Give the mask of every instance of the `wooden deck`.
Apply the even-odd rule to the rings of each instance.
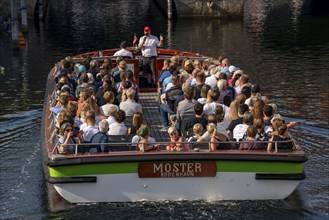
[[[147,122],[151,124],[151,136],[155,138],[157,142],[160,142],[169,141],[169,137],[167,132],[161,132],[160,129],[162,128],[161,117],[159,109],[159,103],[157,100],[157,93],[155,92],[150,92],[146,93],[140,93],[139,98],[139,103],[142,105],[144,118]]]

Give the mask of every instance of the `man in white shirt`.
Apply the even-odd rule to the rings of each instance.
[[[155,36],[151,34],[151,30],[149,26],[145,26],[144,29],[144,36],[141,37],[139,41],[138,48],[142,50],[143,62],[143,71],[144,75],[146,72],[147,76],[147,79],[150,86],[152,83],[152,78],[154,84],[155,80],[156,63],[157,51],[157,47],[162,47],[163,43],[163,37],[164,36],[160,35],[160,40]]]
[[[121,49],[122,50],[116,51],[118,52],[115,52],[113,56],[117,57],[118,56],[122,56],[124,58],[133,58],[133,57],[132,53],[128,50],[126,49],[127,47],[127,43],[128,42],[124,41],[123,42],[122,41],[120,45]]]
[[[249,126],[252,125],[253,121],[253,115],[249,112],[245,112],[243,116],[243,123],[241,124],[236,125],[234,129],[233,130],[233,138],[237,140],[238,141],[242,139]]]

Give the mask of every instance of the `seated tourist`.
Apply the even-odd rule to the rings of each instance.
[[[233,130],[233,139],[236,139],[234,140],[238,141],[242,139],[249,125],[252,125],[253,121],[253,115],[249,112],[245,112],[243,116],[243,123],[241,124],[236,125],[234,129]]]
[[[128,50],[126,49],[127,47],[127,43],[126,41],[122,41],[120,44],[120,48],[121,48],[120,50],[115,52],[113,56],[117,57],[118,56],[122,56],[124,58],[133,58],[133,57],[132,53]]]
[[[161,97],[162,101],[161,99],[162,104],[160,104],[160,113],[161,115],[163,128],[159,131],[167,131],[168,129],[169,124],[168,115],[170,115],[174,114],[174,104],[177,97],[183,94],[183,92],[180,83],[179,78],[173,77],[175,78],[172,78],[173,87],[164,93]],[[173,72],[178,72],[177,70]]]
[[[127,71],[127,65],[126,61],[122,60],[123,61],[120,61],[117,67],[119,68],[114,72],[112,76],[113,76],[115,83],[121,82],[121,75]]]
[[[108,112],[111,106],[114,106],[118,111],[119,109],[119,107],[118,106],[113,104],[115,97],[114,98],[114,93],[109,91],[106,91],[103,96],[103,100],[104,100],[106,104],[104,105],[103,105],[99,108],[100,112],[101,115],[108,116]]]
[[[251,125],[247,128],[246,135],[248,137],[244,140],[248,142],[244,142],[240,143],[240,150],[261,150],[265,149],[265,145],[263,143],[259,143],[257,137],[256,139],[257,133],[257,128]]]
[[[133,147],[137,147],[137,143],[140,141],[141,137],[138,132],[138,131],[137,129],[136,134],[132,139],[132,145]],[[152,136],[151,138],[151,133],[150,124],[146,123],[142,123],[142,125],[140,127],[143,125],[144,126],[148,126],[149,135],[148,136],[148,141],[152,143],[153,142],[155,142],[155,140]]]
[[[128,131],[129,135],[134,136],[132,135],[136,135],[137,131],[140,127],[144,121],[143,114],[140,112],[138,112],[134,114],[132,120],[132,125],[128,126]]]
[[[72,124],[68,122],[64,122],[60,127],[60,129],[58,137],[58,141],[60,145],[59,149],[59,153],[64,154],[74,154],[75,152],[75,144],[78,144],[82,142],[82,140],[81,136],[79,136],[75,137],[74,133],[74,129]]]
[[[193,133],[188,139],[187,138],[188,142],[197,142],[201,137],[202,139],[203,131],[204,129],[202,124],[200,123],[196,123],[193,127]]]
[[[130,82],[131,84],[131,86],[130,87],[134,89],[135,93],[135,100],[138,101],[139,93],[139,88],[137,84],[134,80],[134,73],[130,70],[128,70],[126,71],[121,83],[120,84],[117,90],[118,93],[123,93],[124,87],[124,83],[126,82]]]
[[[167,145],[166,150],[171,151],[188,151],[189,149],[188,144],[186,144],[182,143],[186,141],[184,139],[181,135],[180,137],[179,134],[175,127],[174,126],[170,126],[168,130],[168,133],[170,137],[170,143]]]
[[[65,95],[60,95],[58,101],[59,102],[56,106],[50,107],[50,111],[56,116],[64,109],[66,109],[68,105],[69,101],[69,97]]]
[[[133,88],[129,88],[126,92],[127,98],[127,100],[123,102],[121,102],[119,106],[121,110],[122,110],[125,112],[126,116],[132,116],[137,112],[143,112],[141,104],[136,102],[134,99],[135,95],[135,92]]]
[[[150,136],[150,130],[148,125],[146,124],[142,124],[140,128],[137,131],[137,133],[139,137],[137,143],[137,150],[141,152],[147,152],[155,150],[157,150],[159,146],[155,144],[155,139],[151,137]],[[136,141],[136,140],[137,139],[133,140]]]
[[[206,120],[203,116],[204,114],[203,110],[203,106],[201,103],[197,102],[194,106],[194,111],[195,115],[194,118],[190,118],[183,120],[181,124],[180,125],[180,129],[181,133],[184,137],[189,136],[191,136],[194,124],[200,123],[205,130],[207,123],[207,118]]]
[[[214,114],[214,111],[217,106],[220,105],[218,102],[220,95],[219,91],[216,89],[211,88],[208,92],[207,95],[207,101],[205,105],[204,106],[204,112],[207,116],[211,114]]]
[[[106,144],[109,143],[107,133],[109,129],[109,125],[107,121],[108,120],[103,119],[99,124],[99,131],[95,134],[94,134],[90,140],[90,143],[94,144],[99,143],[103,144],[101,145],[90,145],[89,153],[90,152],[109,152],[109,146]]]
[[[209,150],[212,151],[216,150],[231,149],[231,148],[230,144],[226,143],[220,143],[222,142],[229,141],[228,137],[223,134],[219,133],[217,129],[217,125],[214,123],[209,123],[206,128],[206,131],[202,136],[197,142],[209,142],[210,140],[210,146]]]
[[[82,129],[84,141],[87,143],[89,143],[93,135],[97,133],[99,130],[98,131],[98,126],[96,126],[96,119],[95,112],[93,110],[89,110],[86,114],[86,118],[85,118],[87,126],[83,128]]]
[[[288,128],[286,124],[283,124],[277,128],[277,134],[272,135],[271,139],[270,140],[269,139],[270,143],[268,143],[267,150],[270,151],[274,149],[274,150],[276,149],[275,147],[277,144],[277,149],[280,150],[292,150],[293,148],[293,144],[289,135]],[[290,141],[288,142],[275,142],[277,141]],[[275,143],[272,143],[273,142]]]
[[[127,135],[128,128],[124,125],[124,120],[126,119],[126,115],[124,111],[120,110],[119,111],[115,113],[114,117],[115,117],[116,122],[111,124],[109,127],[109,131],[108,134],[111,135]]]
[[[243,117],[244,113],[248,111],[249,109],[248,105],[244,104],[238,104],[240,103],[236,100],[232,102],[230,106],[230,111],[228,117],[229,121],[230,119],[231,121],[227,129],[227,132],[230,138],[233,139],[233,131],[236,126],[243,123]]]
[[[184,119],[190,119],[194,118],[195,114],[195,112],[194,107],[197,102],[194,98],[193,100],[194,92],[194,87],[190,86],[186,86],[183,91],[184,93],[184,100],[183,100],[178,103],[177,112],[177,119],[180,124],[181,124]]]
[[[107,112],[108,116],[107,120],[109,124],[109,126],[114,123],[116,122],[115,116],[116,112],[118,112],[117,108],[113,106],[112,105],[109,109],[108,114]]]

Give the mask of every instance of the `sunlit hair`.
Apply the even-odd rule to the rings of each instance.
[[[221,79],[217,82],[217,86],[219,90],[225,90],[227,87],[227,80],[223,79]]]
[[[113,99],[114,101],[114,93],[110,91],[106,91],[103,96],[103,99],[105,103],[110,103]]]
[[[202,135],[203,133],[203,129],[204,131],[202,124],[198,123],[194,125],[193,128],[193,133],[198,135]]]
[[[228,114],[228,118],[231,122],[232,121],[238,118],[239,117],[238,114],[239,101],[237,100],[233,100],[230,105],[229,111]]]
[[[220,96],[219,90],[211,88],[208,92],[207,97],[207,103],[217,102]]]
[[[262,100],[256,100],[253,105],[253,107],[251,111],[253,113],[254,117],[262,117],[263,115],[263,109],[265,105],[265,102]]]
[[[99,131],[105,133],[107,132],[109,128],[109,124],[107,120],[105,119],[103,119],[103,120],[99,122]]]
[[[217,126],[213,123],[208,123],[206,127],[207,130],[211,137],[213,138],[217,136]]]

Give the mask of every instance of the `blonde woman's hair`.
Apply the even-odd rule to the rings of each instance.
[[[232,121],[238,118],[238,110],[239,104],[240,104],[238,100],[233,100],[230,105],[229,111],[228,114],[228,118],[231,122]]]
[[[203,128],[202,124],[198,123],[196,123],[193,127],[193,133],[195,134],[202,135],[203,133]]]
[[[214,123],[210,123],[208,124],[207,124],[206,128],[209,134],[210,132],[211,134],[211,138],[215,138],[217,135],[217,127]]]

